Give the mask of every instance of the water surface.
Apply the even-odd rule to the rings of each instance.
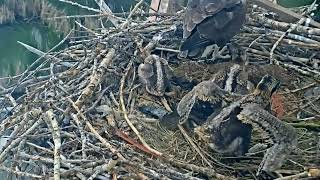
[[[0,76],[13,75],[20,73],[30,64],[36,59],[38,58],[38,56],[28,51],[23,47],[16,42],[20,41],[30,45],[42,51],[46,51],[53,47],[60,39],[58,35],[53,31],[42,25],[34,23],[35,24],[27,24],[25,23],[21,24],[17,24],[5,25],[0,26]]]
[[[24,71],[28,65],[29,65],[39,57],[30,52],[17,43],[17,40],[33,46],[43,51],[47,51],[57,44],[63,37],[57,33],[52,29],[50,29],[45,26],[38,23],[17,23],[13,24],[5,25],[0,25],[0,77],[11,75],[15,75],[20,73]],[[68,15],[85,14],[95,14],[95,12],[88,11],[65,3],[60,2],[56,0],[47,0],[51,3],[58,8],[65,11]],[[113,12],[127,12],[137,2],[134,0],[108,0],[107,2]],[[75,2],[77,2],[87,6],[97,8],[97,5],[91,0],[79,0]],[[148,0],[145,2],[149,2],[152,0]]]

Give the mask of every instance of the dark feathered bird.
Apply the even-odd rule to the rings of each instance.
[[[187,9],[185,15],[183,28],[184,28],[183,36],[184,40],[180,48],[180,57],[189,57],[193,58],[199,56],[207,46],[215,44],[221,47],[226,45],[230,40],[234,36],[239,33],[241,28],[245,21],[246,7],[246,0],[189,0],[188,2]]]

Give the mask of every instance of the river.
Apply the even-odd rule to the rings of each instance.
[[[38,23],[13,23],[15,24],[4,25],[0,25],[0,77],[11,75],[15,75],[20,73],[37,58],[37,56],[28,51],[16,42],[19,41],[26,43],[43,51],[46,51],[53,47],[56,43],[60,41],[63,37],[47,27]],[[136,1],[134,0],[108,0],[107,3],[113,12],[125,12],[129,10]],[[48,0],[54,5],[59,8],[63,8],[68,15],[72,15],[80,13],[88,13],[88,11],[84,11],[76,7],[60,2],[56,0]],[[81,1],[77,1],[89,6],[95,5],[94,1],[82,0]]]
[[[40,24],[21,24],[15,23],[15,24],[0,26],[0,76],[13,75],[20,73],[30,64],[38,57],[31,53],[26,50],[20,45],[16,42],[19,41],[24,42],[34,47],[43,51],[46,51],[55,45],[59,40],[59,36],[55,32]]]

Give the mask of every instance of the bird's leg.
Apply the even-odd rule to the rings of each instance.
[[[207,58],[211,53],[212,55],[212,53],[214,50],[214,45],[209,45],[211,46],[207,46],[203,52],[201,56],[201,58]]]
[[[231,56],[231,60],[234,61],[241,60],[239,61],[246,62],[247,59],[246,52],[244,49],[237,44],[233,42],[231,42],[227,44],[227,48]]]
[[[211,55],[212,55],[212,56],[211,60],[214,61],[217,59],[229,59],[230,57],[230,55],[221,55],[224,54],[226,52],[227,48],[227,46],[224,46],[220,51],[220,48],[215,44],[213,45],[207,46],[207,47],[202,54],[201,58],[205,58]]]
[[[227,46],[224,46],[220,51],[219,48],[220,50],[219,46],[215,45],[214,44],[215,48],[212,54],[212,58],[213,60],[218,59],[229,59],[230,57],[230,55],[226,54],[228,55],[221,55],[224,54],[226,52],[227,48]]]

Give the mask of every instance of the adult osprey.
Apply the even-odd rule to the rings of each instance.
[[[180,48],[181,52],[179,56],[185,58],[194,58],[199,57],[203,51],[207,46],[215,44],[220,47],[225,46],[230,40],[234,36],[239,32],[241,28],[245,21],[246,7],[246,0],[189,0],[188,3],[185,15],[183,29],[184,29],[183,36],[184,40]],[[215,53],[217,57],[219,55],[218,49]]]

